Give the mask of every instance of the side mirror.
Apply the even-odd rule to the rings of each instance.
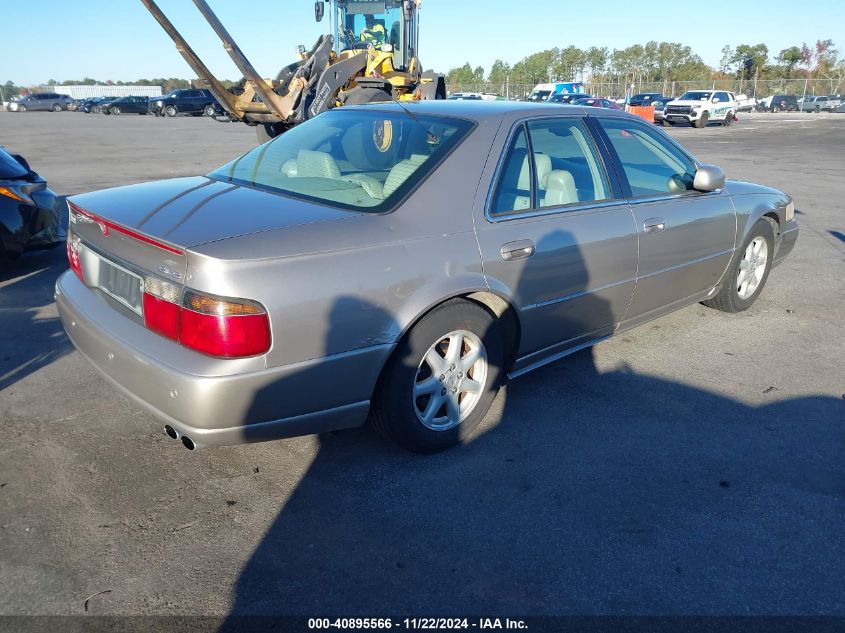
[[[317,0],[315,3],[315,18],[317,22],[323,21],[324,13],[324,4],[323,0]]]
[[[711,192],[718,191],[724,188],[725,184],[725,175],[720,167],[710,164],[702,164],[697,170],[694,177],[693,189],[704,192]]]

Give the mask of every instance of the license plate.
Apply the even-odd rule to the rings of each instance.
[[[102,291],[140,316],[143,316],[143,282],[140,276],[111,261],[99,258],[100,266],[98,287]]]

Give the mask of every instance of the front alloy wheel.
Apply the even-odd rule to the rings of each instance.
[[[757,236],[749,243],[740,262],[735,284],[736,292],[743,301],[747,300],[754,295],[766,272],[768,264],[768,246],[765,237]]]
[[[777,225],[774,220],[765,217],[758,220],[737,252],[735,257],[724,277],[719,292],[711,298],[703,301],[704,305],[726,312],[733,313],[743,311],[749,308],[759,296],[767,280],[771,267],[771,262],[774,255],[775,233]]]

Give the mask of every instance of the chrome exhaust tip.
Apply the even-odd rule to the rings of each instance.
[[[193,441],[186,435],[182,435],[180,439],[183,446],[190,451],[194,451],[198,448]]]
[[[169,425],[164,425],[164,431],[168,437],[175,440],[180,438],[179,432]]]

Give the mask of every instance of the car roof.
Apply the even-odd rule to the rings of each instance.
[[[403,103],[402,106],[393,102],[381,102],[368,104],[344,106],[337,111],[361,109],[388,111],[400,114],[403,106],[413,114],[427,114],[445,116],[453,116],[479,122],[488,120],[492,114],[500,117],[511,116],[515,117],[542,116],[553,114],[596,115],[595,108],[575,106],[568,104],[504,101],[428,100],[424,101]],[[621,111],[606,109],[609,116],[629,116],[636,118]]]

